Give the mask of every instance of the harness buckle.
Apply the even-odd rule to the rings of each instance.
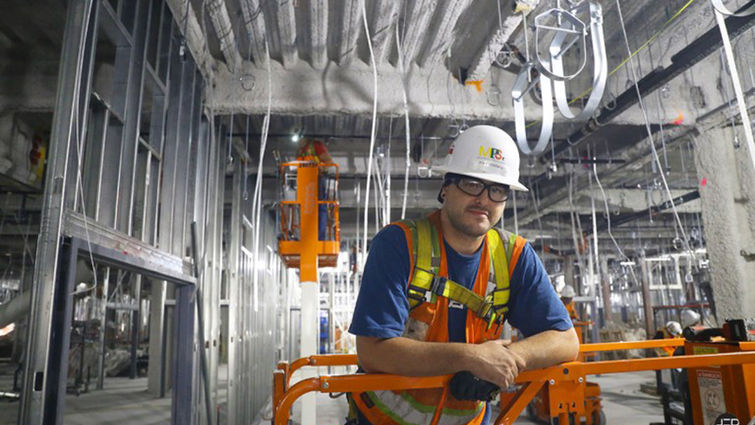
[[[447,278],[435,275],[434,276],[430,288],[430,292],[436,295],[442,295],[444,289],[447,281]]]

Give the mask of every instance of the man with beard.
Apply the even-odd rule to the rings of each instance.
[[[442,389],[399,391],[369,391],[350,394],[350,424],[429,424],[436,407],[443,404],[440,425],[489,424],[490,412],[486,405],[497,389],[509,387],[521,371],[540,368],[575,359],[578,352],[578,341],[568,314],[551,284],[541,262],[530,245],[521,237],[494,227],[501,218],[510,190],[528,191],[519,181],[519,154],[514,142],[503,130],[483,125],[470,128],[457,137],[441,170],[446,175],[438,196],[441,208],[424,219],[396,222],[380,231],[373,239],[349,332],[357,336],[357,351],[361,370],[411,376],[455,375],[447,396]],[[500,339],[502,323],[507,320],[525,337],[515,342]]]

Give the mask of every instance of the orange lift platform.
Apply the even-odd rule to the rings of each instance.
[[[299,160],[280,164],[280,174],[282,178],[283,199],[280,203],[280,223],[279,254],[287,267],[295,267],[300,269],[303,280],[316,280],[317,267],[335,266],[340,249],[339,204],[337,197],[338,189],[338,165],[333,163],[322,163],[306,160]],[[327,218],[324,227],[318,219],[319,214],[326,214]]]
[[[527,414],[531,419],[547,423],[557,423],[558,411],[551,411],[551,405],[557,405],[570,402],[573,396],[569,391],[564,391],[560,388],[563,383],[557,382],[553,385],[543,386],[527,406]],[[584,413],[577,422],[587,425],[605,425],[606,421],[601,402],[601,390],[598,383],[585,380],[584,385],[579,388],[583,392],[584,406]],[[594,322],[573,320],[573,324],[581,347],[584,347],[584,335],[588,327]],[[596,351],[588,351],[580,350],[577,361],[584,362],[589,358],[595,357]],[[568,397],[561,400],[562,396]]]
[[[549,410],[561,424],[579,423],[576,418],[586,418],[586,376],[590,375],[681,368],[689,370],[692,402],[694,413],[694,425],[709,425],[709,419],[704,419],[703,406],[711,406],[711,400],[719,397],[721,406],[739,419],[739,423],[747,423],[755,414],[755,342],[693,342],[677,338],[657,340],[585,344],[580,347],[580,353],[684,346],[686,354],[682,356],[587,362],[568,362],[548,368],[522,372],[515,382],[520,386],[513,392],[502,392],[500,398],[501,411],[494,423],[498,425],[511,425],[544,385],[550,388]],[[273,375],[273,411],[272,425],[284,425],[288,423],[292,405],[299,397],[310,392],[335,393],[360,391],[395,390],[430,388],[447,388],[452,375],[429,377],[410,377],[386,374],[359,374],[336,376],[322,376],[303,380],[291,386],[289,380],[295,371],[305,366],[333,366],[356,365],[357,355],[319,355],[296,360],[292,363],[280,362]],[[431,425],[436,425],[440,418],[441,410],[437,408]],[[716,372],[719,385],[703,382],[700,378],[715,381]],[[709,411],[707,417],[717,412]]]

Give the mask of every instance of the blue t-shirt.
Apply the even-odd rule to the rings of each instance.
[[[407,283],[410,272],[410,258],[404,233],[398,225],[388,225],[373,238],[366,264],[349,332],[355,335],[382,338],[402,336],[409,311],[409,306],[406,294]],[[566,309],[552,286],[542,263],[528,242],[522,250],[510,282],[510,294],[508,322],[526,337],[548,330],[567,330],[572,328],[572,322]],[[444,241],[450,279],[471,289],[478,271],[482,246],[473,255],[464,255],[456,252]],[[453,342],[466,342],[466,308],[458,308],[450,305],[448,314],[449,340]],[[487,409],[482,425],[489,424],[490,409]]]

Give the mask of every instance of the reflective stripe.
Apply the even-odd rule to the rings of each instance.
[[[429,406],[421,404],[412,398],[408,393],[404,392],[397,394],[391,391],[376,391],[374,392],[366,392],[377,409],[400,425],[425,425],[431,422],[435,412],[436,406]],[[444,408],[438,424],[441,425],[464,425],[469,423],[482,414],[484,403],[479,402],[474,410],[463,410]]]
[[[491,229],[487,235],[488,244],[490,255],[496,278],[496,287],[492,295],[493,308],[501,317],[501,321],[508,310],[509,292],[508,251],[504,245],[502,236],[498,229]],[[513,245],[509,242],[509,246]]]

